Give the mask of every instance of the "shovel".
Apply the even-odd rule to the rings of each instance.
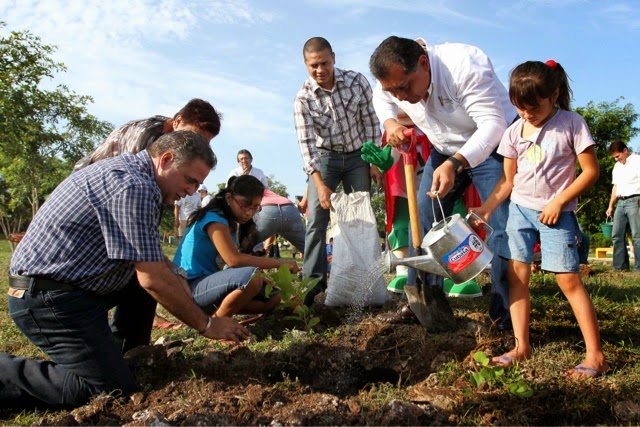
[[[439,332],[453,330],[455,326],[455,317],[443,291],[439,286],[426,286],[422,280],[416,280],[416,284],[408,284],[404,287],[411,309],[421,324],[429,331]],[[414,163],[417,155],[416,148],[416,132],[413,128],[404,130],[405,136],[411,138],[408,147],[404,145],[396,148],[403,154],[405,179],[406,183],[412,242],[414,253],[418,256],[423,255],[423,251],[421,246],[422,234],[420,230],[419,212],[417,202],[417,192],[415,181]]]

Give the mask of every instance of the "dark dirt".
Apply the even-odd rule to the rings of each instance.
[[[492,331],[486,313],[456,311],[456,332],[430,334],[419,324],[388,325],[376,320],[375,314],[393,309],[398,302],[390,302],[381,308],[355,312],[351,309],[332,309],[319,304],[315,312],[322,319],[317,329],[328,331],[322,338],[312,335],[304,339],[294,340],[283,350],[253,351],[244,346],[219,350],[199,349],[186,354],[195,341],[187,340],[136,349],[127,355],[142,385],[142,391],[128,397],[100,396],[87,405],[69,412],[46,413],[39,421],[39,425],[440,425],[473,424],[496,425],[521,424],[570,424],[580,422],[560,414],[562,407],[554,408],[548,397],[559,393],[552,383],[545,394],[531,399],[520,400],[504,392],[476,390],[469,394],[468,372],[472,369],[471,356],[478,349],[499,354],[510,343],[508,335]],[[259,342],[269,337],[277,340],[299,324],[277,312],[264,317],[249,327]],[[435,372],[451,361],[468,363],[469,369],[442,385]],[[593,418],[591,422],[610,424],[612,420]]]

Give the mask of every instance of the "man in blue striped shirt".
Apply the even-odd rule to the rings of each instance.
[[[177,131],[162,136],[149,148],[136,154],[127,153],[98,162],[71,175],[56,188],[34,218],[11,261],[9,283],[9,309],[13,320],[26,336],[49,356],[52,361],[37,361],[0,353],[0,406],[13,406],[17,403],[53,406],[76,406],[84,403],[93,395],[117,390],[126,395],[136,389],[135,380],[122,355],[126,350],[149,342],[152,321],[157,301],[179,319],[208,338],[241,341],[250,336],[245,328],[229,318],[211,318],[196,306],[181,271],[163,256],[158,229],[162,204],[171,205],[178,199],[195,191],[215,165],[216,159],[206,139],[190,131]],[[111,325],[108,319],[108,310],[116,306]]]

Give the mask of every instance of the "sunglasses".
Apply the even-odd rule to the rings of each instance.
[[[260,205],[254,206],[247,205],[243,203],[236,198],[236,196],[231,196],[243,212],[247,213],[251,212],[256,213],[261,211],[261,207]]]

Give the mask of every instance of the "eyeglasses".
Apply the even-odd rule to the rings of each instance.
[[[261,205],[253,206],[246,205],[240,201],[234,196],[231,196],[238,205],[243,212],[247,213],[251,212],[256,213],[261,211]]]

